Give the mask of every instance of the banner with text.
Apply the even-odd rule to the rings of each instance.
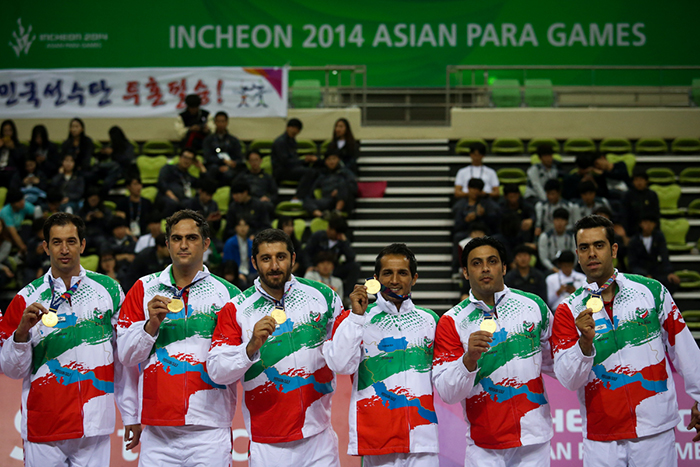
[[[104,68],[37,70],[0,70],[0,112],[7,118],[29,118],[39,116],[43,118],[98,117],[132,118],[137,117],[173,117],[185,109],[185,97],[190,94],[198,94],[202,100],[202,106],[213,114],[218,111],[225,111],[232,117],[287,117],[287,105],[288,69],[281,68],[203,67],[199,68]]]

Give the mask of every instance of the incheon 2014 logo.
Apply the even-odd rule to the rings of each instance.
[[[30,24],[27,29],[23,28],[21,17],[17,19],[18,26],[18,31],[12,31],[12,36],[14,37],[15,43],[9,42],[10,48],[11,46],[19,59],[23,51],[25,55],[27,55],[32,44],[36,39],[36,34],[32,35],[32,27]]]

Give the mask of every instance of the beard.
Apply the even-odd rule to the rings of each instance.
[[[287,270],[280,270],[280,275],[273,277],[269,276],[269,272],[264,275],[260,275],[260,280],[269,288],[278,290],[283,289],[285,285],[291,278],[291,269]]]

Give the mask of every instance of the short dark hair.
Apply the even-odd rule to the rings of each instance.
[[[561,250],[557,256],[556,255],[555,262],[558,264],[565,263],[569,263],[574,264],[576,261],[576,257],[575,253],[569,250]]]
[[[514,257],[521,253],[526,253],[531,256],[535,254],[535,253],[532,248],[531,248],[525,244],[520,244],[513,249],[513,257]]]
[[[196,94],[190,94],[185,97],[185,103],[188,108],[195,108],[200,106],[202,101],[200,96]]]
[[[560,207],[556,209],[555,209],[552,215],[553,219],[558,219],[556,218],[563,219],[567,221],[568,221],[570,217],[570,213],[569,212],[566,208]]]
[[[614,238],[615,235],[613,223],[608,219],[602,216],[596,215],[589,215],[578,220],[575,225],[575,237],[577,247],[578,245],[578,232],[582,229],[588,229],[602,227],[605,229],[606,236],[611,246],[615,243]]]
[[[196,153],[194,149],[190,146],[185,146],[180,152],[180,156],[184,155],[185,152],[191,153],[194,156],[193,159],[196,157]]]
[[[483,180],[479,178],[477,178],[473,177],[469,179],[468,184],[467,183],[468,188],[472,188],[480,190],[480,191],[484,189],[485,184]]]
[[[471,224],[469,229],[469,233],[476,231],[481,231],[488,235],[489,231],[488,227],[484,222],[480,221],[473,221]]]
[[[262,160],[262,154],[256,149],[251,149],[246,155],[246,160],[248,160],[252,154],[257,154]]]
[[[409,268],[412,278],[417,272],[417,261],[414,253],[403,243],[393,243],[383,248],[378,255],[375,261],[375,275],[379,276],[381,269],[381,260],[384,256],[391,255],[405,256],[409,263]]]
[[[167,245],[167,239],[164,233],[161,233],[156,236],[154,240],[155,241],[155,245],[161,247],[166,247]]]
[[[85,224],[82,218],[76,215],[65,212],[57,212],[47,218],[43,226],[44,239],[48,243],[50,240],[50,231],[53,226],[64,226],[72,223],[77,229],[78,237],[81,244],[85,236]]]
[[[641,167],[636,167],[633,171],[632,178],[637,178],[639,177],[644,179],[648,181],[649,177],[645,169]]]
[[[213,196],[217,190],[217,186],[216,181],[208,177],[204,176],[200,178],[199,183],[200,190]]]
[[[577,168],[582,169],[586,169],[592,166],[594,159],[594,155],[589,153],[581,153],[576,156],[575,160],[575,164]]]
[[[510,194],[512,193],[516,193],[520,194],[520,189],[518,185],[514,183],[509,183],[504,185],[503,190],[504,195]]]
[[[343,216],[337,215],[332,215],[330,219],[329,218],[328,228],[332,229],[338,233],[344,234],[348,231],[348,226],[347,222]]]
[[[644,210],[641,214],[639,218],[639,221],[652,221],[656,223],[658,226],[659,222],[659,216],[652,211],[648,210]]]
[[[218,111],[215,115],[214,119],[215,118],[221,116],[225,117],[227,121],[229,119],[228,114],[224,111]]]
[[[12,188],[7,192],[6,197],[6,204],[13,204],[18,202],[24,199],[25,197],[24,193],[19,189],[17,188]]]
[[[171,231],[174,226],[182,220],[191,219],[196,223],[203,241],[210,238],[210,228],[205,218],[198,212],[189,209],[186,209],[175,212],[173,215],[166,219],[166,238],[170,240]]]
[[[301,131],[303,127],[303,126],[302,122],[299,119],[295,118],[291,118],[287,123],[287,127],[293,127],[297,128]]]
[[[591,180],[582,180],[579,184],[578,188],[579,194],[582,194],[591,192],[595,192],[597,191],[597,187],[595,183]]]
[[[261,244],[266,243],[282,243],[286,244],[288,252],[292,255],[295,253],[293,243],[290,237],[280,229],[273,229],[266,229],[258,233],[254,238],[252,248],[252,255],[254,259],[256,258]]]
[[[475,249],[484,246],[490,246],[497,250],[502,264],[506,264],[507,254],[504,246],[501,242],[494,238],[489,236],[484,236],[484,237],[472,239],[467,243],[463,249],[461,259],[463,267],[467,267],[469,253]]]
[[[231,191],[230,189],[231,194],[234,194],[246,192],[250,193],[251,188],[248,182],[244,180],[240,180],[236,182],[234,182],[231,186]]]
[[[330,262],[336,265],[337,263],[337,255],[330,250],[324,250],[317,253],[314,257],[313,262],[314,266],[315,266],[322,262]]]
[[[606,217],[611,219],[613,216],[612,210],[608,207],[604,205],[600,206],[594,210],[592,214],[599,215],[605,215],[602,217]]]
[[[561,191],[562,187],[561,186],[561,182],[557,179],[550,179],[546,181],[544,186],[545,192],[554,190],[557,191]]]
[[[282,227],[286,225],[294,225],[294,220],[292,217],[285,215],[280,215],[278,219],[278,228],[281,230]]]
[[[125,183],[127,187],[135,181],[137,181],[142,184],[142,182],[140,176],[136,175],[131,175],[125,179]]]
[[[553,155],[554,153],[553,147],[549,144],[542,144],[538,146],[537,147],[536,152],[539,157],[541,158],[542,156],[549,155]]]
[[[470,154],[474,152],[478,152],[482,155],[485,155],[487,151],[486,146],[482,143],[478,142],[474,142],[476,143],[473,143],[469,146],[470,150]]]

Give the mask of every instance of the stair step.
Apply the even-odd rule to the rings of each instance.
[[[349,226],[353,228],[364,227],[422,227],[426,226],[427,221],[420,219],[404,219],[398,226],[396,220],[372,219],[352,219],[348,221]],[[429,221],[429,227],[452,227],[455,222],[451,219],[435,219]]]
[[[385,181],[389,183],[409,183],[422,182],[445,183],[450,183],[454,182],[454,177],[446,176],[430,176],[420,177],[416,176],[410,177],[411,176],[387,177],[376,177],[371,176],[367,177],[360,177],[357,182],[374,182]]]
[[[469,157],[450,155],[452,156],[437,156],[423,154],[425,155],[407,156],[382,156],[360,157],[358,159],[359,166],[366,165],[397,164],[398,165],[412,164],[425,165],[446,164],[459,164],[466,165],[471,162]]]
[[[394,213],[401,214],[449,214],[453,211],[448,207],[443,208],[356,208],[354,212],[357,214],[390,214]]]
[[[439,145],[433,146],[372,146],[360,145],[360,153],[373,152],[411,152],[434,151],[442,151],[446,152],[450,149],[448,145],[443,146]]]
[[[417,254],[416,259],[419,263],[424,262],[438,262],[449,263],[452,259],[452,255],[448,254]],[[357,254],[356,257],[356,261],[369,263],[369,262],[373,263],[376,259],[376,254]]]
[[[357,201],[358,204],[365,204],[388,203],[409,203],[413,204],[418,203],[450,203],[450,197],[423,197],[419,198],[409,197],[385,197],[383,198],[358,198]]]
[[[451,195],[455,192],[453,186],[447,186],[445,187],[387,187],[385,194],[390,195]]]
[[[367,145],[372,145],[391,144],[389,145],[404,144],[418,145],[427,144],[442,144],[446,145],[450,143],[448,139],[363,139],[360,144]]]
[[[360,172],[379,172],[383,171],[390,172],[449,172],[450,166],[446,165],[442,166],[431,166],[427,167],[413,166],[387,166],[365,167],[360,167]]]
[[[451,235],[449,230],[416,230],[412,231],[410,230],[406,231],[388,230],[359,230],[353,233],[355,237],[364,236],[427,236],[432,237],[447,236]]]

